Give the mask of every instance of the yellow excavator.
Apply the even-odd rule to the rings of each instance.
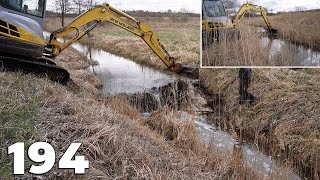
[[[272,27],[267,15],[265,8],[249,3],[243,4],[233,19],[229,18],[226,12],[225,6],[221,0],[202,0],[202,35],[203,43],[212,43],[216,38],[217,40],[222,33],[228,36],[235,37],[239,38],[240,34],[238,29],[240,22],[243,18],[246,12],[250,11],[259,12],[263,18],[266,24],[268,32],[273,35],[277,35],[277,30]]]
[[[157,34],[148,25],[113,7],[106,3],[95,7],[74,19],[71,23],[60,29],[51,33],[49,43],[44,40],[43,31],[47,0],[0,0],[0,66],[10,70],[21,70],[28,73],[45,74],[52,80],[64,83],[68,82],[70,78],[68,71],[61,67],[57,66],[53,59],[73,43],[85,36],[102,22],[109,22],[129,32],[142,38],[168,68],[175,73],[193,78],[198,78],[198,69],[185,66],[175,62],[175,59],[169,54],[161,43]],[[62,43],[57,40],[69,34],[74,35],[66,42]]]

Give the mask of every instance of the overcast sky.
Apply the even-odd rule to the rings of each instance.
[[[139,10],[160,11],[164,11],[170,9],[175,11],[179,11],[183,8],[195,13],[201,13],[201,0],[97,0],[101,3],[107,2],[113,6],[119,9],[124,10]],[[296,9],[296,7],[303,7],[306,9],[320,9],[320,0],[249,0],[249,2],[265,7],[270,10],[272,9],[274,12],[283,11],[292,11]],[[48,9],[54,9],[53,4],[54,0],[48,0]],[[242,4],[246,2],[246,0],[238,0],[238,4]]]
[[[100,3],[108,2],[111,5],[118,9],[125,10],[139,10],[160,11],[165,11],[169,9],[170,9],[174,11],[180,11],[182,8],[194,13],[201,13],[201,0],[96,0]],[[48,9],[54,9],[54,8],[53,4],[54,0],[48,0]]]
[[[296,9],[296,7],[303,7],[306,9],[320,9],[320,0],[252,0],[248,2],[251,2],[255,4],[260,5],[271,10],[271,8],[274,12],[283,11],[292,11]],[[246,2],[246,0],[238,0],[239,4],[242,4]]]

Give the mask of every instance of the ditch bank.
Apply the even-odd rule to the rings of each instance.
[[[257,99],[253,105],[239,105],[239,91],[238,70],[234,69],[226,70],[202,70],[201,82],[206,86],[205,91],[209,94],[218,94],[222,101],[216,108],[221,109],[220,113],[223,117],[221,121],[214,122],[225,131],[236,134],[242,142],[249,142],[254,145],[260,150],[282,162],[290,164],[301,177],[307,177],[307,179],[317,179],[319,172],[318,164],[319,160],[319,127],[318,98],[320,94],[318,89],[319,83],[319,72],[315,69],[303,69],[299,70],[281,69],[257,69],[253,70],[253,81],[250,86],[249,90]]]
[[[98,62],[98,64],[87,68],[86,71],[98,77],[102,80],[102,85],[99,89],[100,99],[106,99],[114,97],[122,97],[134,107],[138,109],[144,116],[143,120],[145,125],[155,130],[161,128],[165,131],[165,138],[169,140],[175,139],[174,126],[164,127],[159,127],[162,125],[155,123],[162,119],[152,118],[156,112],[162,114],[162,108],[166,108],[176,114],[180,114],[179,120],[191,123],[193,127],[197,129],[197,135],[202,143],[208,145],[214,144],[219,149],[223,151],[231,151],[235,153],[240,153],[243,164],[248,165],[257,171],[266,175],[272,175],[275,170],[279,171],[278,167],[272,158],[263,154],[263,153],[246,144],[239,143],[236,133],[231,135],[225,131],[221,131],[220,124],[228,122],[222,114],[224,111],[217,105],[221,104],[221,98],[218,96],[213,97],[205,95],[198,81],[191,81],[187,79],[180,79],[176,76],[169,73],[167,74],[161,71],[141,65],[126,59],[113,55],[102,50],[94,49],[76,42],[72,47],[86,54],[88,58]],[[281,175],[289,179],[298,179],[300,178],[289,170],[283,170]],[[214,125],[219,123],[219,126]]]
[[[230,151],[234,153],[240,153],[243,164],[247,165],[259,172],[267,176],[272,174],[277,171],[278,165],[273,159],[247,144],[239,143],[236,135],[231,135],[214,124],[224,121],[224,116],[221,115],[222,110],[216,107],[221,103],[221,99],[217,96],[213,98],[205,95],[203,88],[198,80],[181,79],[174,75],[164,73],[158,70],[135,63],[129,60],[112,55],[102,50],[91,49],[87,56],[98,62],[99,65],[88,68],[87,71],[94,74],[102,79],[103,85],[100,89],[100,98],[103,100],[115,97],[121,97],[131,105],[140,111],[143,115],[142,122],[148,127],[153,130],[161,130],[166,140],[171,141],[177,138],[173,125],[164,127],[158,122],[162,119],[153,118],[157,113],[161,114],[163,109],[168,109],[172,112],[180,115],[179,120],[191,123],[194,128],[196,128],[199,141],[208,146],[212,144],[222,151]],[[282,170],[282,176],[292,179],[299,179],[298,176],[289,170]],[[88,52],[89,48],[83,45],[76,44],[72,46],[81,52]]]
[[[165,113],[163,109],[168,109],[174,113],[179,114],[179,120],[193,124],[200,142],[207,146],[214,145],[218,150],[223,152],[227,151],[239,155],[243,164],[252,168],[256,171],[262,173],[266,176],[271,176],[274,172],[279,171],[279,166],[273,158],[260,151],[255,147],[240,140],[238,134],[231,134],[227,131],[224,131],[217,125],[223,121],[225,117],[220,113],[222,113],[218,106],[221,102],[218,96],[213,98],[206,96],[199,82],[200,81],[188,81],[179,80],[162,87],[150,89],[148,92],[143,92],[131,95],[118,95],[126,99],[132,106],[138,108],[143,115],[143,123],[151,129],[156,130],[162,129],[161,131],[167,141],[174,141],[178,136],[173,126],[164,126],[160,121],[166,121],[162,119],[153,118],[160,113]],[[294,173],[289,169],[282,169],[281,176],[287,179],[300,179],[299,176]]]

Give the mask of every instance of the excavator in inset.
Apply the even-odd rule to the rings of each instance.
[[[265,8],[249,3],[243,4],[233,19],[229,18],[226,12],[225,6],[221,0],[202,0],[202,33],[203,47],[205,43],[210,44],[222,34],[233,37],[239,38],[240,33],[238,29],[240,22],[243,18],[246,12],[250,11],[259,12],[263,18],[266,24],[268,32],[273,35],[277,35],[277,30],[272,27],[267,15]]]
[[[169,69],[175,73],[193,78],[198,78],[198,69],[185,66],[175,62],[175,59],[169,54],[161,43],[157,34],[152,30],[150,26],[113,7],[106,3],[95,7],[77,17],[69,24],[62,28],[51,33],[49,42],[44,41],[43,32],[46,8],[46,0],[0,0],[0,67],[10,70],[21,70],[28,73],[45,74],[52,80],[62,83],[69,82],[70,76],[67,70],[59,66],[52,60],[73,43],[85,36],[102,22],[109,22],[137,36],[141,37]],[[58,39],[72,33],[73,37],[63,43],[58,41]]]

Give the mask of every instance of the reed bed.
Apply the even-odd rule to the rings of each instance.
[[[320,34],[319,30],[320,26],[320,21],[319,19],[320,15],[320,11],[307,12],[298,12],[282,13],[269,17],[273,27],[277,29],[279,36],[283,39],[288,40],[294,43],[300,44],[312,49],[320,51]],[[245,22],[250,25],[259,26],[265,26],[263,22],[262,18],[256,17],[250,18],[245,18]]]
[[[254,69],[253,81],[249,89],[250,92],[256,96],[257,100],[254,105],[239,105],[239,89],[238,69],[216,70],[211,70],[203,70],[201,80],[204,85],[207,89],[208,93],[218,95],[223,99],[223,103],[216,105],[223,111],[224,119],[228,122],[220,124],[227,130],[237,132],[239,137],[257,145],[262,150],[280,159],[284,162],[290,162],[294,164],[297,171],[311,179],[318,179],[320,171],[319,166],[320,142],[319,105],[320,93],[319,88],[320,72],[315,69],[290,70],[290,69]]]

